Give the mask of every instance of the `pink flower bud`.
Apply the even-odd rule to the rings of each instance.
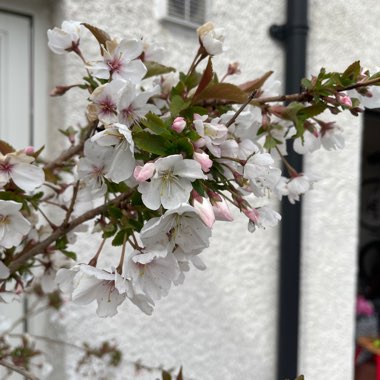
[[[340,93],[336,93],[336,99],[341,105],[349,107],[352,107],[352,103],[351,99],[348,95]]]
[[[149,179],[153,176],[155,170],[155,166],[154,163],[150,162],[149,162],[142,166],[136,166],[134,170],[134,175],[135,179],[139,182],[143,182]]]
[[[232,221],[233,217],[226,201],[221,196],[221,201],[216,201],[218,202],[213,203],[213,209],[215,217],[216,220],[223,221]]]
[[[234,63],[230,63],[228,66],[227,74],[230,75],[239,74],[241,73],[240,66],[239,62],[232,62]]]
[[[205,172],[209,172],[209,171],[213,164],[213,162],[209,157],[209,155],[204,152],[194,152],[193,157],[194,160],[198,162],[201,166],[202,170]]]
[[[24,153],[28,155],[33,155],[35,151],[33,146],[28,146],[24,148]]]
[[[186,126],[186,122],[183,117],[179,117],[175,118],[171,127],[172,129],[178,133],[181,133],[184,129]]]
[[[258,221],[260,216],[257,210],[253,208],[254,209],[249,210],[247,209],[243,209],[244,214],[254,223],[256,224]]]
[[[203,137],[197,140],[198,141],[193,142],[193,145],[195,149],[199,149],[205,146],[206,142],[206,141]]]
[[[204,223],[211,229],[215,221],[215,217],[214,213],[213,208],[210,202],[207,198],[201,198],[199,202],[197,199],[193,199],[193,206],[197,212]]]

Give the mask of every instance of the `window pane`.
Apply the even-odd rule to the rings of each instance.
[[[197,24],[203,24],[205,21],[205,0],[190,0],[190,21]]]
[[[185,19],[185,0],[169,0],[168,3],[168,15],[174,17],[181,19]]]

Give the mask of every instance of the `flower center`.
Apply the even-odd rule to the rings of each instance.
[[[103,114],[114,114],[116,113],[116,109],[115,105],[109,97],[107,96],[100,104],[101,109]]]
[[[9,216],[7,215],[1,215],[0,213],[0,226],[3,225],[9,224],[10,223]]]
[[[1,172],[5,173],[9,175],[11,172],[14,165],[12,164],[7,160],[0,162],[0,172]]]
[[[122,62],[121,57],[119,58],[115,58],[112,60],[107,62],[108,67],[109,66],[111,74],[115,72],[119,72],[122,66]]]

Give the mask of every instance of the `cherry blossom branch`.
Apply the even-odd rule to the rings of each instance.
[[[131,190],[130,192],[122,194],[104,204],[86,212],[80,216],[65,225],[63,224],[56,229],[51,235],[41,242],[34,246],[29,250],[21,252],[10,264],[9,267],[10,273],[14,273],[25,261],[42,252],[60,237],[66,234],[71,231],[78,226],[93,218],[107,210],[107,208],[111,205],[117,206],[123,201],[130,197],[130,196],[136,190]]]
[[[310,99],[311,95],[307,90],[302,92],[289,95],[285,95],[262,98],[254,99],[252,101],[252,105],[273,102],[287,102],[300,101],[298,102],[306,101]],[[380,83],[380,77],[357,83],[347,86],[343,86],[337,87],[334,89],[338,92],[364,87]]]
[[[87,130],[80,142],[76,145],[72,146],[64,151],[61,155],[54,160],[53,160],[46,165],[45,164],[45,169],[49,170],[53,170],[58,167],[62,166],[62,164],[70,159],[76,155],[81,153],[83,149],[85,141],[90,137],[93,131],[96,126],[98,121],[96,120],[87,126]]]
[[[14,365],[12,362],[5,359],[0,359],[0,365],[20,374],[29,380],[38,380],[38,378],[36,377],[31,373],[22,367]]]

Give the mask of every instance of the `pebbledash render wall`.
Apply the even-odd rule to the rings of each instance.
[[[90,307],[68,306],[64,315],[51,324],[51,334],[72,342],[85,340],[98,342],[115,338],[124,352],[126,363],[108,379],[153,379],[155,374],[142,371],[137,377],[128,361],[139,361],[150,366],[177,367],[183,365],[185,374],[191,379],[212,380],[243,379],[275,380],[276,357],[277,291],[279,247],[278,228],[248,233],[245,219],[236,214],[236,222],[229,224],[216,224],[210,248],[201,255],[209,268],[204,272],[191,270],[182,286],[173,288],[167,297],[158,302],[153,315],[148,317],[126,301],[119,309],[119,314],[112,319],[98,319],[95,314],[95,304]],[[346,380],[352,377],[357,234],[358,213],[360,147],[362,118],[339,117],[339,124],[344,127],[347,146],[342,152],[317,152],[306,158],[306,171],[319,175],[323,178],[305,198],[304,209],[299,373],[304,373],[307,380]],[[375,0],[367,0],[364,4],[351,0],[331,2],[311,0],[309,16],[310,26],[308,57],[308,73],[316,73],[321,66],[340,71],[355,59],[361,58],[364,66],[375,67],[380,33],[375,19],[380,13],[380,4]],[[283,80],[283,51],[281,46],[267,37],[270,24],[285,22],[285,1],[212,0],[210,19],[226,30],[228,52],[214,59],[216,69],[223,72],[229,62],[239,60],[242,65],[241,80],[251,79],[270,69],[274,70],[276,78]],[[169,64],[185,69],[196,50],[197,39],[194,31],[159,21],[156,16],[158,1],[95,0],[91,1],[62,0],[52,2],[52,25],[59,25],[65,19],[81,20],[103,27],[112,35],[148,35],[167,48]],[[83,93],[74,90],[63,98],[51,100],[50,149],[52,153],[59,148],[58,129],[85,120],[83,112]],[[51,55],[51,83],[73,83],[81,74],[74,56],[64,58]],[[56,369],[51,379],[81,379],[75,370],[78,353],[74,350],[56,351],[52,349]],[[91,235],[76,245],[80,257],[84,262],[95,252],[98,243]],[[118,253],[107,247],[108,263],[115,263]]]

